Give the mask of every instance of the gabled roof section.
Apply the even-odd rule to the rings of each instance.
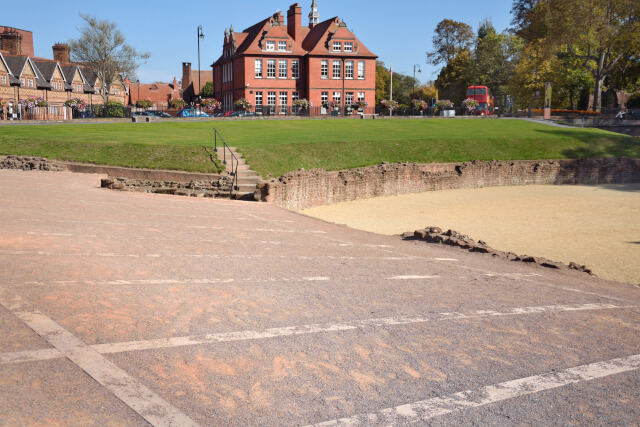
[[[34,60],[34,62],[38,68],[42,75],[44,79],[50,82],[53,77],[55,73],[56,69],[58,69],[64,78],[64,73],[63,73],[59,63],[54,61],[48,60]]]
[[[307,36],[302,43],[302,47],[307,50],[310,55],[331,55],[330,45],[333,40],[348,41],[353,41],[353,53],[340,52],[341,55],[347,55],[357,57],[377,58],[377,56],[364,46],[352,31],[348,30],[346,23],[340,21],[339,17],[334,17],[315,26],[310,30]]]
[[[42,73],[37,66],[29,57],[23,56],[9,56],[5,58],[5,64],[15,79],[14,84],[20,84],[20,78],[26,69],[29,68],[33,71],[36,87],[41,88],[50,88],[51,86],[43,76]]]
[[[6,62],[4,56],[3,57],[1,50],[0,53],[0,60],[6,69],[11,78],[13,76],[12,72],[10,68]]]

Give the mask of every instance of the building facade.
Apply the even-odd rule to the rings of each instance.
[[[332,100],[340,107],[348,106],[357,101],[364,101],[371,105],[375,105],[375,85],[376,55],[369,51],[348,27],[345,22],[336,17],[320,22],[316,0],[312,1],[308,26],[302,26],[302,10],[298,3],[291,5],[287,13],[287,22],[280,12],[240,32],[235,32],[232,28],[225,30],[222,55],[213,64],[214,97],[221,102],[225,108],[230,108],[236,100],[245,98],[258,108],[268,106],[272,111],[291,106],[296,99],[307,99],[317,106]]]
[[[213,82],[213,75],[212,70],[192,70],[191,63],[185,61],[182,65],[182,81],[181,79],[182,99],[188,103],[195,102],[201,91],[201,87],[205,86],[207,82]]]
[[[70,49],[68,45],[58,43],[53,46],[53,59],[35,57],[33,53],[33,38],[31,32],[7,27],[0,27],[0,97],[5,105],[0,111],[0,119],[20,117],[19,101],[32,97],[42,97],[49,105],[39,117],[52,119],[71,118],[62,106],[70,98],[83,98],[88,105],[103,104],[104,100],[102,93],[103,85],[99,78],[92,71],[80,64],[73,64],[70,59]],[[127,88],[123,79],[119,76],[110,89],[109,101],[116,101],[125,104],[127,100]]]
[[[152,102],[155,107],[167,107],[172,100],[181,98],[181,90],[176,78],[174,76],[173,83],[142,83],[138,81],[134,82],[131,81],[127,78],[125,82],[129,90],[129,105],[135,105],[140,100],[148,100]]]

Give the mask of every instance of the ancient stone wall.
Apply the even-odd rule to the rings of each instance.
[[[620,158],[599,159],[512,161],[476,161],[461,163],[431,164],[401,163],[384,163],[374,166],[348,170],[329,172],[319,169],[290,172],[277,179],[260,184],[256,195],[256,199],[294,210],[299,210],[317,206],[373,197],[452,189],[518,185],[636,183],[640,182],[640,159]]]

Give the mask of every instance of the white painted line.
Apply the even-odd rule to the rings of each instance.
[[[58,349],[52,348],[54,349],[47,349],[15,352],[11,353],[0,353],[0,364],[7,364],[28,362],[48,360],[65,357]]]
[[[448,258],[434,258],[434,260],[439,261],[448,261],[455,262],[459,261],[458,259]]]
[[[155,426],[197,426],[197,424],[183,413],[131,376],[94,350],[50,318],[34,310],[18,297],[7,298],[6,294],[0,287],[0,303],[37,333],[62,354],[83,370],[151,424]]]
[[[419,275],[403,275],[405,276],[400,275],[402,276],[397,276],[389,277],[388,280],[410,280],[429,279],[437,278],[440,276]]]
[[[412,403],[384,409],[376,412],[356,415],[351,417],[332,420],[316,424],[313,426],[365,426],[374,423],[385,425],[402,425],[418,423],[424,423],[433,418],[461,410],[480,407],[485,405],[586,381],[592,380],[640,369],[640,354],[606,361],[583,365],[555,372],[547,373],[514,380],[484,387],[474,390],[468,390],[441,397],[437,397]]]
[[[421,316],[413,317],[402,317],[376,318],[357,321],[329,324],[317,324],[271,328],[263,330],[255,330],[209,334],[202,336],[189,336],[165,338],[137,341],[100,344],[88,346],[98,353],[105,354],[156,349],[237,341],[273,338],[317,333],[343,331],[376,327],[381,327],[416,324],[430,322],[460,320],[488,317],[517,316],[544,313],[553,313],[614,309],[636,308],[633,306],[619,306],[611,304],[584,304],[572,306],[563,305],[513,308],[502,311],[479,310],[466,313],[456,312],[434,313],[431,318]],[[29,359],[22,351],[19,356],[14,353],[0,354],[0,364],[24,362],[53,358],[39,352],[34,352],[33,358]]]
[[[328,281],[331,279],[328,277],[304,277],[303,280],[308,281]]]

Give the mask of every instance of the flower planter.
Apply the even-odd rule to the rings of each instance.
[[[455,110],[444,110],[440,111],[440,116],[443,117],[455,117]]]

